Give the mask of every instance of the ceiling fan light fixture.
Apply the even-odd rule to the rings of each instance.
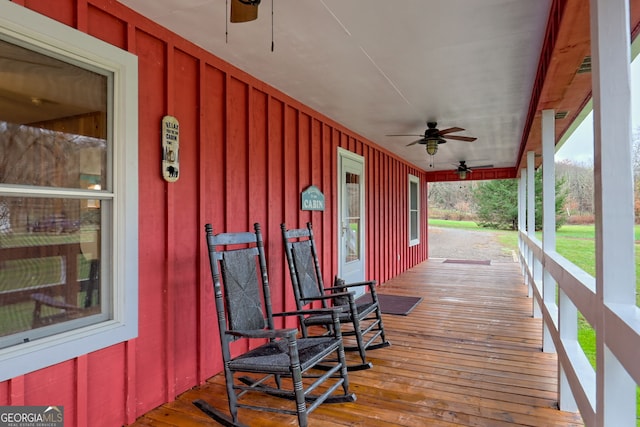
[[[457,172],[460,180],[465,180],[467,177],[467,170],[462,169],[460,168]]]
[[[436,154],[438,149],[439,139],[440,138],[427,138],[426,143],[426,150],[428,154],[432,156]]]

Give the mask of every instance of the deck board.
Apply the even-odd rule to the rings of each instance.
[[[541,352],[542,321],[531,317],[532,302],[523,283],[518,264],[508,262],[485,265],[444,263],[440,260],[428,260],[379,287],[379,293],[424,297],[423,301],[407,316],[383,315],[387,336],[393,346],[367,352],[374,369],[349,373],[350,385],[358,400],[352,403],[323,405],[310,415],[310,426],[492,426],[583,426],[579,414],[557,411],[557,378],[556,355]],[[156,427],[201,425],[211,421],[190,403],[200,397],[227,412],[223,375],[217,375],[201,386],[188,391],[177,399],[140,417],[133,427]],[[249,426],[273,426],[296,425],[296,417],[241,410],[241,420]],[[356,360],[355,354],[347,354],[350,359]]]

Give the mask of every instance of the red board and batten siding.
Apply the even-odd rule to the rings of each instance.
[[[216,232],[250,230],[254,222],[261,223],[265,237],[275,310],[294,308],[281,240],[280,223],[285,222],[288,227],[301,227],[312,220],[318,241],[325,280],[330,281],[337,270],[337,231],[335,220],[337,213],[337,147],[343,148],[365,157],[367,256],[366,277],[383,282],[427,258],[426,185],[421,185],[421,245],[408,247],[408,174],[417,175],[424,184],[427,175],[327,118],[186,41],[113,0],[20,0],[15,2],[139,56],[139,335],[136,339],[0,383],[0,405],[64,405],[67,426],[118,426],[132,422],[139,416],[221,371],[208,262],[203,231],[204,223],[211,222]],[[170,185],[161,178],[160,119],[167,114],[176,116],[180,122],[181,178]],[[300,211],[300,191],[314,184],[326,195],[325,212]]]

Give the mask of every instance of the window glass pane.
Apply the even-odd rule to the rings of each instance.
[[[418,209],[418,188],[417,190],[418,184],[415,182],[410,182],[410,207],[413,211]]]
[[[411,232],[410,239],[414,240],[419,238],[418,231],[418,212],[413,210],[410,214],[410,227]]]
[[[419,243],[419,211],[420,213],[419,204],[419,181],[417,177],[409,174],[409,231],[408,229],[409,237],[409,246],[414,245]]]
[[[103,75],[13,44],[7,41],[0,40],[0,153],[0,183],[7,184],[87,189],[89,180],[94,189],[106,189],[107,143],[107,98],[108,77]]]
[[[18,125],[0,121],[0,150],[3,154],[0,163],[0,182],[4,184],[91,189],[106,189],[106,173],[107,145],[105,140],[96,138],[53,131],[22,125]]]
[[[108,121],[109,77],[21,46],[0,39],[0,348],[105,320],[110,314],[109,299],[110,287],[101,273],[101,265],[110,263],[102,259],[101,236],[111,228],[105,221],[110,217],[111,199],[108,168],[109,164]],[[54,188],[67,190],[66,195],[52,197],[49,191]],[[1,191],[8,186],[13,186],[11,193]]]
[[[0,197],[0,308],[0,347],[2,347],[2,337],[61,322],[93,315],[102,312],[100,267],[101,253],[100,237],[101,223],[101,210],[106,208],[92,207],[88,199],[67,199]]]

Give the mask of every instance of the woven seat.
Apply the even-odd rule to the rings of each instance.
[[[239,371],[264,372],[265,366],[269,366],[269,371],[283,375],[288,374],[291,368],[290,363],[290,359],[285,341],[270,342],[256,349],[250,351],[234,359],[230,363],[230,368]],[[298,340],[298,352],[301,368],[303,371],[315,365],[336,350],[336,342],[331,336],[330,338],[314,340]]]
[[[346,284],[343,279],[335,277],[334,286],[325,289],[313,233],[312,225],[309,221],[306,228],[300,229],[287,229],[285,224],[281,224],[286,256],[292,283],[297,309],[300,310],[311,305],[315,301],[320,301],[323,307],[340,307],[339,322],[344,328],[342,332],[343,336],[352,336],[355,340],[355,346],[345,346],[345,350],[359,352],[361,363],[347,366],[349,370],[369,369],[372,365],[366,359],[366,350],[390,346],[385,337],[383,322],[376,291],[376,281],[370,281]],[[324,314],[309,315],[299,316],[303,336],[307,336],[309,326],[323,325],[330,325],[330,318]],[[354,293],[349,290],[362,285],[367,288],[371,295],[371,301],[356,303]]]
[[[213,234],[212,225],[207,224],[205,228],[212,276],[229,410],[229,416],[202,400],[192,402],[219,423],[229,426],[243,426],[239,419],[239,408],[251,409],[296,415],[299,426],[308,426],[308,414],[320,404],[354,401],[356,396],[349,392],[347,371],[339,321],[340,308],[311,310],[304,312],[272,313],[267,267],[262,236],[259,224],[254,225],[255,232]],[[276,329],[274,325],[274,317],[294,316],[315,315],[325,316],[333,325],[333,333],[326,335],[298,337],[299,332],[296,328]],[[268,399],[259,400],[253,392],[260,392],[291,400],[291,407],[267,406]],[[233,357],[230,345],[237,340],[252,341],[246,346],[251,350]]]

